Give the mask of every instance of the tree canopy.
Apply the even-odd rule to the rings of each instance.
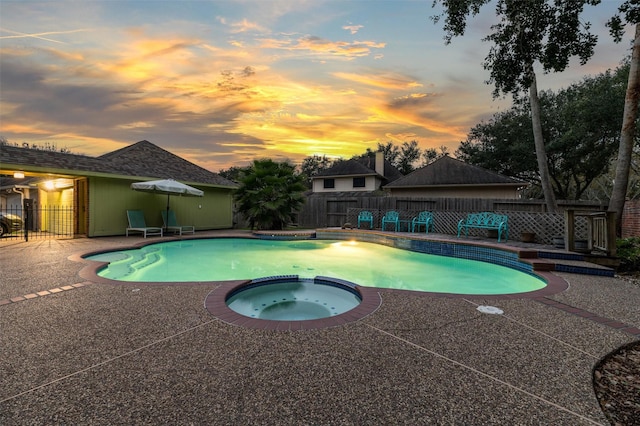
[[[541,92],[540,98],[548,165],[555,194],[562,199],[579,199],[595,179],[607,172],[618,146],[629,64],[625,64],[612,71],[589,77],[555,93],[551,91]],[[507,175],[538,183],[538,192],[540,179],[535,157],[530,148],[533,142],[533,136],[529,128],[530,108],[527,102],[516,102],[511,109],[495,114],[491,120],[481,123],[472,128],[466,141],[462,142],[456,155],[464,161]]]
[[[621,41],[623,32],[623,21],[629,24],[635,24],[635,32],[632,51],[629,76],[627,86],[620,141],[616,164],[615,181],[609,203],[608,210],[616,213],[617,229],[620,234],[620,225],[629,186],[634,143],[637,125],[638,105],[640,98],[640,3],[636,0],[626,0],[620,6],[618,12],[608,23],[612,35],[617,43]]]
[[[513,93],[516,97],[529,90],[534,76],[532,67],[534,63],[539,63],[542,67],[543,72],[560,72],[566,69],[572,57],[578,57],[582,65],[592,56],[597,37],[589,32],[590,24],[579,19],[585,5],[598,5],[601,0],[574,0],[570,1],[550,0],[498,0],[495,4],[495,12],[500,21],[490,27],[492,32],[482,40],[493,42],[483,64],[484,68],[490,71],[490,77],[487,83],[494,85],[494,97]],[[468,17],[478,15],[482,7],[494,0],[434,0],[433,5],[441,4],[444,9],[443,14],[431,17],[437,24],[444,16],[445,43],[450,44],[453,38],[464,35]]]
[[[511,93],[515,99],[528,90],[530,103],[533,138],[541,185],[547,207],[550,212],[555,212],[557,207],[549,170],[543,135],[540,106],[534,64],[539,63],[545,73],[562,71],[568,66],[570,58],[578,57],[582,65],[592,56],[597,37],[589,32],[589,23],[581,22],[580,15],[586,5],[597,5],[601,0],[497,0],[495,12],[500,22],[491,26],[491,33],[482,40],[494,42],[483,64],[484,68],[490,71],[488,83],[494,85],[494,97]],[[444,10],[443,14],[432,17],[436,23],[444,16],[445,41],[449,44],[453,37],[464,35],[468,17],[477,15],[483,6],[493,0],[433,0],[433,6],[441,4]]]
[[[377,144],[377,151],[382,152],[385,159],[388,162],[404,175],[411,173],[418,167],[424,166],[434,161],[438,158],[448,153],[446,147],[442,145],[439,149],[433,148],[428,148],[423,151],[418,145],[416,140],[402,142],[402,145],[396,145],[391,141]],[[360,158],[373,155],[376,152],[369,148],[367,148],[366,152],[362,154],[354,156],[353,158]]]
[[[325,155],[321,156],[315,155],[305,158],[301,164],[300,169],[300,174],[303,178],[308,188],[312,188],[312,183],[311,183],[313,176],[324,170],[329,168],[334,162]]]

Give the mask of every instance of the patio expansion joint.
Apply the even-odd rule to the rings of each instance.
[[[507,387],[515,391],[562,411],[580,419],[590,424],[601,425],[601,423],[593,419],[571,410],[545,398],[520,387],[503,380],[499,378],[441,354],[411,341],[370,324],[366,325],[374,330],[422,351],[426,352],[444,361],[466,370]]]
[[[171,335],[160,338],[149,343],[112,357],[103,361],[79,369],[70,373],[34,387],[23,391],[0,400],[0,404],[20,397],[54,384],[106,365],[118,360],[135,354],[149,348],[183,335],[194,331],[218,320],[216,319],[212,319],[196,325],[175,333]]]
[[[570,349],[581,353],[587,356],[596,360],[600,359],[600,357],[594,354],[588,352],[572,344],[547,333],[529,325],[522,322],[506,314],[502,314],[499,316],[533,332],[539,334],[560,344]],[[462,299],[476,307],[480,306],[479,304],[467,299]],[[540,300],[534,299],[538,301]]]
[[[611,318],[603,317],[590,311],[561,302],[555,300],[547,297],[541,297],[532,299],[547,306],[555,308],[573,315],[581,317],[611,328],[622,331],[635,337],[636,338],[640,338],[640,329],[636,327]]]
[[[31,293],[6,299],[0,299],[0,306],[13,304],[16,303],[39,298],[80,288],[93,284],[92,282],[86,281],[85,282],[72,284],[54,288],[47,290],[39,291],[35,293]]]

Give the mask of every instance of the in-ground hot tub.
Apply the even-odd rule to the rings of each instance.
[[[288,275],[256,279],[229,292],[226,298],[226,304],[232,310],[240,314],[251,318],[281,321],[301,321],[327,318],[345,313],[357,307],[362,301],[362,297],[354,284],[345,281],[327,277],[301,278],[296,275]]]

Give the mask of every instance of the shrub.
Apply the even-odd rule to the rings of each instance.
[[[629,272],[635,272],[640,271],[640,237],[629,237],[631,238],[617,239],[617,254],[621,261],[618,271]]]

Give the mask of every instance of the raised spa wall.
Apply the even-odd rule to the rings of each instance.
[[[599,256],[592,256],[588,261],[585,254],[561,250],[550,250],[544,247],[536,248],[525,248],[492,241],[483,241],[452,237],[448,238],[436,237],[426,234],[401,235],[382,231],[334,228],[325,228],[314,230],[284,231],[255,231],[253,236],[262,239],[282,240],[303,239],[313,239],[354,240],[374,243],[424,253],[448,256],[492,263],[512,268],[523,272],[540,274],[551,271],[590,275],[611,277],[615,276],[615,269],[591,261]]]
[[[487,262],[515,269],[530,274],[534,271],[546,271],[553,270],[555,265],[551,262],[539,259],[536,251],[519,249],[514,247],[504,246],[497,248],[490,247],[483,243],[440,241],[392,235],[386,233],[371,231],[362,232],[353,230],[331,229],[317,229],[315,237],[319,239],[342,240],[354,240],[379,244],[391,247],[423,253],[453,257]]]

